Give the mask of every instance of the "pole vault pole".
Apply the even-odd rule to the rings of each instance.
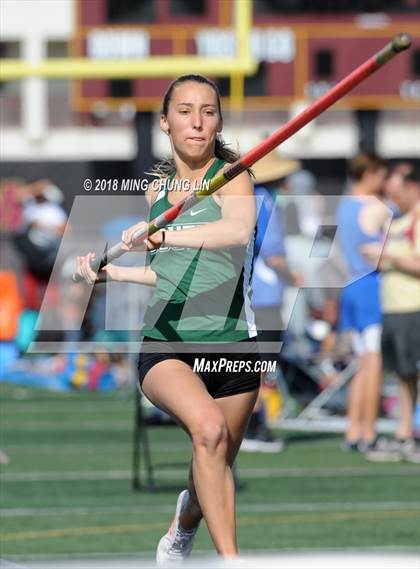
[[[391,42],[345,77],[341,81],[302,112],[278,129],[262,142],[210,180],[208,187],[194,192],[159,216],[150,221],[146,230],[134,235],[133,244],[142,242],[150,235],[163,228],[181,214],[190,209],[202,199],[210,195],[241,173],[252,166],[256,162],[294,134],[340,99],[369,76],[379,69],[399,53],[409,48],[411,44],[411,36],[406,33],[400,33],[395,36]],[[105,251],[102,257],[91,264],[92,268],[95,272],[113,260],[127,252],[120,242]],[[79,274],[74,274],[72,279],[76,282],[83,280]]]

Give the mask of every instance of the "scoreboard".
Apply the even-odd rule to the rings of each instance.
[[[254,11],[252,31],[249,40],[252,54],[259,64],[257,74],[251,77],[235,76],[215,79],[228,107],[233,83],[242,80],[245,97],[243,106],[247,110],[288,110],[296,101],[316,98],[320,96],[361,63],[380,49],[398,32],[409,32],[414,40],[411,48],[363,82],[333,108],[338,109],[416,109],[420,101],[420,19],[418,14],[355,14],[314,16],[296,15],[262,14]],[[157,55],[235,56],[235,33],[232,22],[232,3],[228,0],[196,0],[201,9],[200,13],[188,12],[174,16],[171,12],[171,0],[137,1],[138,5],[153,5],[152,14],[139,13],[138,22],[134,13],[130,18],[116,18],[112,11],[113,0],[77,0],[77,14],[76,33],[71,43],[71,56],[104,59],[152,58]],[[112,110],[118,110],[128,103],[138,111],[155,111],[159,109],[163,94],[172,77],[146,78],[123,80],[94,80],[72,81],[72,106],[75,111],[90,112],[99,106]]]

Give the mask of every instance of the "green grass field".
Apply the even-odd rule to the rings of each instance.
[[[126,555],[152,553],[160,536],[165,532],[172,519],[177,493],[184,487],[188,469],[190,448],[186,435],[176,427],[149,427],[149,434],[157,489],[154,493],[133,492],[131,485],[132,441],[134,401],[128,394],[103,395],[84,393],[60,394],[2,385],[0,389],[1,401],[1,447],[10,457],[10,463],[1,469],[1,556],[12,560],[50,556],[66,558],[77,555]],[[371,464],[356,454],[345,454],[339,449],[340,437],[329,435],[287,433],[288,447],[283,453],[272,455],[240,453],[236,469],[242,490],[238,491],[238,530],[240,548],[249,551],[299,549],[412,549],[419,545],[420,476],[418,466],[406,464]],[[196,541],[196,550],[213,551],[204,525]]]

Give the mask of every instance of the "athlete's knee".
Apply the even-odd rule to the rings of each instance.
[[[222,414],[215,413],[215,414],[202,417],[191,431],[194,450],[205,450],[211,453],[218,451],[226,452],[228,444],[228,431],[226,422]]]

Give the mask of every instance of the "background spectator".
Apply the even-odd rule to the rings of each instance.
[[[353,349],[359,360],[359,369],[351,381],[348,399],[348,425],[343,449],[350,450],[373,449],[376,444],[376,422],[379,410],[382,376],[382,363],[380,349],[381,328],[382,318],[379,294],[379,274],[375,269],[375,265],[368,262],[362,254],[361,247],[368,243],[381,242],[381,229],[386,219],[387,209],[376,199],[369,199],[380,195],[386,175],[386,168],[384,162],[373,154],[361,153],[351,161],[349,171],[352,182],[351,195],[344,197],[340,202],[337,212],[337,222],[341,248],[350,272],[350,279],[347,285],[342,291],[340,303],[340,331],[352,331]]]
[[[382,293],[381,297],[384,314],[382,345],[382,351],[386,367],[397,374],[400,380],[400,416],[394,440],[389,442],[384,439],[379,441],[377,448],[370,450],[366,455],[368,459],[379,461],[385,460],[397,461],[403,459],[420,464],[420,452],[413,441],[413,420],[418,391],[417,386],[418,366],[420,357],[420,194],[419,175],[412,165],[409,171],[398,164],[393,170],[385,186],[386,192],[400,211],[400,216],[393,220],[387,236],[384,249],[374,244],[366,245],[363,250],[370,262],[379,262],[379,268],[382,272]]]

